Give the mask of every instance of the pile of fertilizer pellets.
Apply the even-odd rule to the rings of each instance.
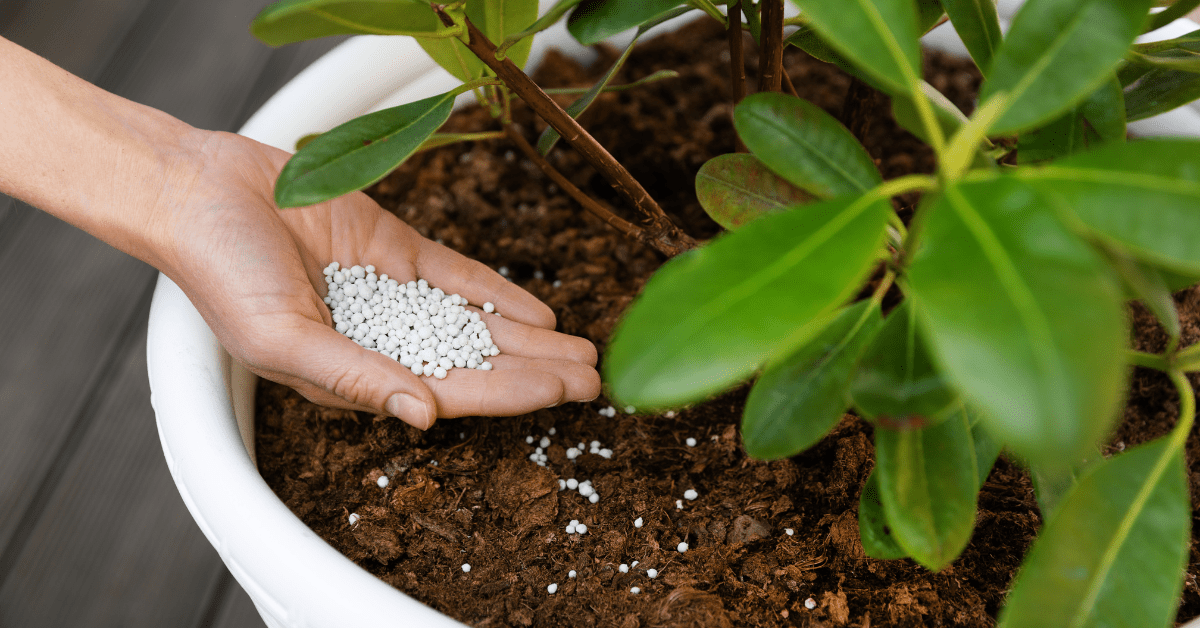
[[[498,355],[499,351],[479,313],[466,310],[467,300],[457,294],[446,295],[441,289],[433,288],[423,279],[402,284],[384,274],[376,275],[374,266],[342,268],[337,261],[323,269],[329,291],[324,301],[331,309],[336,330],[365,348],[389,355],[416,374],[444,379],[452,368],[491,370],[492,364],[485,358]],[[488,302],[483,309],[489,311],[495,309]]]

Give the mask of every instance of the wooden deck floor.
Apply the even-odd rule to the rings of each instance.
[[[151,268],[34,209],[0,196],[0,323],[0,628],[81,627],[204,627],[239,628],[264,625],[189,516],[169,476],[159,445],[149,398],[145,360],[146,319],[156,274]],[[197,127],[233,131],[287,80],[338,41],[325,40],[272,50],[249,36],[246,25],[269,0],[0,0],[0,34],[107,90],[167,112]]]

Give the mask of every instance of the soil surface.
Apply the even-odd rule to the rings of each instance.
[[[339,551],[401,591],[466,623],[479,626],[992,626],[1008,585],[1041,522],[1028,474],[1002,456],[980,493],[977,525],[970,545],[952,566],[933,574],[909,560],[879,561],[862,554],[857,525],[858,494],[873,465],[872,427],[849,414],[822,442],[797,457],[769,462],[750,460],[741,446],[738,428],[746,388],[671,415],[603,414],[605,398],[510,418],[442,420],[424,434],[394,419],[316,407],[287,388],[263,381],[258,394],[257,448],[261,473],[288,507]],[[620,314],[663,259],[585,213],[503,140],[420,153],[370,192],[420,232],[501,271],[555,309],[561,331],[590,338],[602,350]],[[661,69],[679,70],[681,77],[601,98],[581,121],[622,161],[687,233],[704,240],[720,231],[695,200],[694,174],[708,158],[735,150],[729,103],[727,48],[722,33],[706,20],[641,46],[617,81],[628,82]],[[1133,374],[1125,420],[1105,450],[1109,454],[1163,435],[1172,427],[1178,404],[1167,378],[1138,368]],[[892,122],[885,98],[872,98],[865,144],[886,178],[933,169],[931,152]],[[851,80],[839,70],[792,49],[784,65],[801,96],[840,116]],[[971,64],[928,53],[926,78],[968,113],[980,79]],[[606,182],[562,144],[550,161],[577,184],[633,220]],[[606,49],[596,66],[587,70],[552,54],[537,76],[543,86],[589,86],[617,54]],[[1161,351],[1166,336],[1143,309],[1131,305],[1137,349]],[[1194,542],[1179,620],[1200,615],[1199,557]],[[1185,322],[1185,344],[1200,339],[1200,288],[1176,294]],[[455,131],[495,129],[485,112],[469,110],[451,120]],[[1192,494],[1200,487],[1200,441],[1193,435],[1187,446]],[[557,483],[567,479],[590,480],[602,499],[596,504]],[[589,452],[570,462],[565,449],[595,440],[613,452],[610,459]],[[515,114],[531,142],[545,126],[519,107]],[[529,461],[542,436],[549,439],[547,467]],[[588,525],[586,535],[565,533],[572,519]],[[391,479],[386,489],[376,484],[382,473]],[[757,69],[751,54],[747,66],[752,80]]]

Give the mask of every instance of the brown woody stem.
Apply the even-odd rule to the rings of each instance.
[[[644,229],[615,215],[606,207],[582,191],[546,160],[523,136],[520,130],[512,125],[504,127],[506,135],[526,157],[540,168],[544,174],[587,210],[611,226],[627,236],[654,247],[655,242]]]
[[[617,191],[646,216],[649,223],[646,230],[654,247],[667,255],[674,255],[696,247],[696,242],[672,223],[665,213],[633,176],[574,119],[546,94],[519,68],[508,59],[497,60],[495,45],[468,19],[464,18],[468,39],[464,44],[515,93],[549,124],[559,132],[562,138],[608,179]],[[453,20],[440,5],[432,5],[443,23],[453,24]]]
[[[733,101],[736,106],[746,95],[746,81],[743,34],[741,16],[741,0],[736,0],[730,4],[727,12],[728,18],[728,42],[730,53],[731,87],[733,94]]]
[[[782,70],[783,34],[784,14],[782,0],[764,0],[761,5],[761,51],[759,77],[759,92],[781,92]]]

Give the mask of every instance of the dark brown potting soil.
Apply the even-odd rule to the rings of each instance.
[[[264,381],[257,400],[259,469],[280,498],[320,536],[364,568],[413,597],[468,624],[483,626],[992,626],[1012,577],[1041,522],[1030,482],[1023,469],[1001,457],[980,493],[977,526],[969,547],[952,566],[932,574],[909,560],[883,561],[866,558],[858,541],[858,494],[873,464],[872,428],[850,414],[817,446],[791,459],[763,463],[746,457],[738,430],[745,388],[668,416],[600,415],[606,399],[544,410],[520,417],[443,420],[424,434],[394,419],[319,408],[286,388]],[[498,269],[555,309],[561,331],[586,337],[603,349],[617,319],[663,259],[586,214],[505,142],[496,140],[419,154],[371,191],[375,198],[425,235]],[[631,81],[660,69],[679,70],[681,77],[631,91],[604,95],[581,120],[632,172],[686,232],[703,240],[719,233],[694,198],[694,173],[707,159],[735,149],[729,102],[727,48],[722,33],[708,20],[641,46],[618,81]],[[1110,454],[1168,433],[1178,409],[1174,391],[1164,376],[1136,369],[1123,422],[1105,451]],[[886,178],[933,169],[933,156],[918,141],[896,127],[881,98],[864,142]],[[784,65],[801,95],[839,116],[850,79],[834,67],[792,50]],[[979,78],[970,64],[931,53],[926,58],[927,79],[969,113]],[[633,220],[607,184],[570,149],[560,146],[550,160],[571,179]],[[591,71],[552,55],[538,73],[542,85],[589,85],[615,56],[610,49]],[[1133,306],[1137,348],[1161,351],[1166,337],[1144,310]],[[1185,320],[1185,344],[1200,339],[1200,289],[1176,295]],[[1197,553],[1194,542],[1179,620],[1200,614]],[[473,109],[455,117],[452,128],[473,131],[496,128],[488,115]],[[610,460],[590,453],[568,462],[566,448],[595,440],[614,451]],[[530,463],[527,436],[550,438],[548,467]],[[568,478],[592,481],[602,500],[595,504],[557,483]],[[1200,486],[1200,443],[1193,434],[1188,451],[1192,493]],[[520,108],[515,115],[531,140],[544,126]],[[589,526],[584,536],[564,532],[572,518]],[[386,489],[375,484],[381,473],[391,478]],[[689,488],[700,494],[693,502],[682,498]]]

